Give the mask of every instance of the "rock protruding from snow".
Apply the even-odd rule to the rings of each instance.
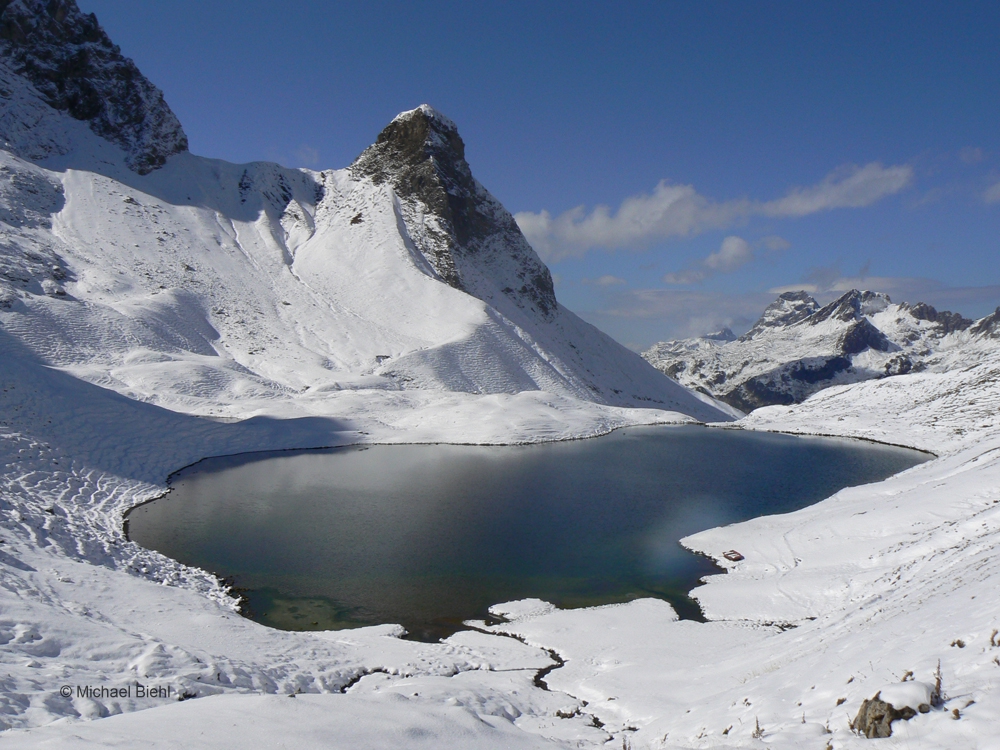
[[[834,319],[844,322],[858,321],[867,316],[884,311],[892,302],[886,294],[867,291],[851,290],[836,300],[825,306],[810,316],[810,324],[816,325],[830,319]]]
[[[939,705],[940,697],[936,690],[929,684],[913,681],[907,681],[886,686],[871,698],[863,701],[857,715],[851,724],[851,728],[868,738],[886,738],[892,735],[892,722],[900,719],[908,720],[920,713],[928,713],[933,705]]]
[[[390,183],[401,203],[402,218],[413,242],[444,282],[503,309],[500,297],[506,297],[521,309],[546,318],[557,309],[551,275],[521,233],[511,214],[474,178],[465,159],[464,144],[453,121],[426,104],[397,116],[353,163],[350,171],[356,179],[368,178],[376,184]]]
[[[769,405],[797,403],[825,387],[919,371],[937,366],[937,354],[957,346],[970,337],[997,336],[1000,311],[976,323],[953,312],[939,311],[927,304],[894,304],[886,294],[868,291],[852,290],[822,307],[806,291],[783,292],[765,311],[749,332],[731,342],[715,334],[698,338],[658,343],[643,354],[647,361],[680,382],[746,411]]]
[[[944,334],[965,330],[972,325],[973,321],[964,317],[958,313],[946,311],[938,311],[933,307],[924,303],[918,303],[911,306],[904,302],[900,305],[900,309],[908,311],[910,315],[919,320],[925,320],[937,324]]]
[[[124,149],[128,167],[140,174],[146,174],[163,165],[168,157],[187,150],[188,142],[180,123],[165,102],[161,91],[145,78],[130,59],[125,58],[104,32],[93,14],[83,14],[73,0],[0,0],[0,59],[10,71],[26,80],[48,106],[89,124],[93,132]],[[19,106],[8,84],[0,93],[5,108]],[[0,138],[8,142],[17,140],[0,131]],[[59,153],[59,144],[52,144],[48,152]],[[29,159],[45,154],[23,153]],[[23,118],[15,118],[16,124],[22,124]]]
[[[772,303],[766,308],[761,317],[754,325],[741,339],[749,340],[766,329],[787,326],[802,320],[817,311],[819,307],[817,301],[803,291],[784,292]]]
[[[977,336],[981,336],[993,338],[1000,338],[1000,306],[994,312],[978,321],[970,329],[970,333]]]
[[[890,737],[892,733],[891,723],[899,719],[907,720],[916,715],[916,711],[907,707],[898,710],[891,704],[883,700],[877,694],[873,698],[864,700],[857,715],[850,726],[861,735],[869,739]]]

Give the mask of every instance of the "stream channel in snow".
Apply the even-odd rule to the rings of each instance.
[[[719,571],[708,559],[684,550],[677,540],[698,531],[763,515],[793,511],[828,497],[843,487],[877,481],[926,460],[927,453],[852,440],[794,436],[689,426],[631,427],[599,438],[521,446],[419,445],[362,446],[318,451],[263,453],[207,459],[174,475],[170,494],[132,510],[127,521],[130,537],[137,543],[230,580],[244,593],[246,614],[265,625],[292,630],[325,630],[383,623],[401,623],[415,639],[434,640],[460,630],[464,620],[486,618],[489,605],[534,596],[566,608],[655,596],[669,600],[683,617],[700,620],[700,609],[686,596],[702,576]]]

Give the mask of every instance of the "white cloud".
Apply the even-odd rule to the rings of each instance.
[[[603,275],[594,282],[598,285],[603,286],[622,285],[627,283],[624,279],[610,275]]]
[[[581,283],[585,285],[594,285],[607,287],[610,286],[625,285],[627,280],[611,275],[603,275],[595,279],[585,278],[581,279]]]
[[[704,269],[689,269],[683,271],[666,273],[663,277],[663,281],[668,284],[677,285],[690,285],[698,283],[706,279],[709,275]]]
[[[752,261],[755,257],[754,252],[749,243],[737,236],[728,236],[722,242],[719,250],[711,254],[698,263],[696,267],[678,272],[666,274],[663,278],[665,283],[677,285],[688,285],[700,282],[717,273],[730,273]]]
[[[588,213],[582,205],[554,217],[547,211],[517,213],[515,219],[528,240],[543,259],[550,262],[583,255],[590,249],[641,248],[653,241],[692,235],[710,229],[721,229],[754,215],[773,217],[799,217],[826,210],[864,207],[905,188],[913,181],[913,168],[907,165],[885,167],[877,162],[862,167],[848,166],[834,171],[817,184],[806,188],[794,188],[783,198],[766,202],[744,199],[716,202],[701,195],[690,185],[674,185],[661,180],[652,193],[632,196],[624,200],[616,212],[601,204]]]
[[[686,290],[642,289],[638,290],[622,290],[609,299],[603,309],[584,313],[583,317],[620,340],[632,342],[633,348],[646,348],[657,341],[701,335],[718,330],[726,326],[738,332],[745,331],[773,299],[773,295],[766,293],[736,294],[721,292]]]
[[[770,235],[761,239],[758,243],[768,251],[774,253],[783,251],[791,248],[791,243],[785,239],[777,235]]]
[[[1000,203],[1000,180],[989,188],[983,193],[983,198],[986,203]]]
[[[311,146],[304,144],[295,152],[295,157],[298,162],[309,167],[317,165],[319,163],[320,157],[318,150]]]
[[[593,248],[613,249],[641,245],[655,239],[683,236],[714,226],[723,226],[733,221],[732,209],[713,204],[688,185],[671,185],[662,180],[650,195],[628,197],[614,214],[608,206],[598,206],[588,214],[582,205],[554,217],[546,210],[539,213],[523,212],[514,215],[517,223],[531,244],[543,259],[552,261],[581,256]]]
[[[708,256],[704,261],[704,265],[708,268],[721,273],[729,273],[753,260],[754,256],[753,251],[748,243],[738,236],[728,236],[723,241],[719,251]]]
[[[822,211],[840,208],[858,208],[868,206],[889,195],[895,194],[910,184],[913,178],[913,168],[908,165],[884,167],[879,163],[871,163],[860,168],[853,166],[842,167],[829,174],[819,183],[808,188],[794,188],[782,199],[759,204],[759,213],[774,217],[799,217]]]

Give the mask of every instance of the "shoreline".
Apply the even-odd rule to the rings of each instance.
[[[679,422],[662,422],[619,426],[596,435],[535,441],[521,441],[513,443],[478,443],[443,441],[413,442],[350,442],[323,447],[264,450],[242,453],[207,456],[170,473],[166,481],[168,488],[165,492],[128,508],[123,517],[123,532],[128,541],[135,543],[129,535],[129,516],[136,509],[166,497],[173,491],[172,480],[182,473],[194,469],[201,463],[218,461],[227,464],[212,468],[208,471],[222,471],[249,463],[287,455],[328,454],[342,449],[399,446],[450,446],[491,448],[520,447],[596,439],[606,437],[622,430],[681,427],[696,427],[730,429],[739,429],[738,425],[724,423],[708,424],[695,421]],[[715,569],[712,573],[702,577],[683,594],[687,605],[697,611],[697,616],[677,614],[681,619],[704,623],[710,621],[693,593],[704,586],[708,577],[728,573],[733,566],[722,557],[685,545],[682,537],[676,542],[686,553],[708,560]],[[232,580],[232,575],[222,576],[202,567],[190,565],[168,557],[177,564],[192,567],[215,579],[233,601],[233,609],[248,619],[261,625],[288,632],[316,632],[308,629],[285,629],[266,624],[246,614],[242,609],[243,595],[230,593],[239,588]],[[935,457],[927,451],[921,451],[905,446],[838,435],[800,435],[796,433],[771,430],[744,430],[744,432],[782,434],[797,437],[819,437],[823,439],[867,443],[874,445],[901,449]],[[568,610],[586,609],[613,603],[627,603],[630,599],[615,601],[605,603],[564,608]],[[752,518],[711,527],[699,533],[706,533],[753,519]],[[648,594],[653,598],[669,603],[676,611],[677,605],[670,599],[660,595]],[[392,622],[354,626],[363,627],[399,624]],[[867,484],[878,483],[896,475],[893,474]],[[153,548],[144,548],[154,553],[165,554]],[[813,505],[828,499],[824,497],[814,501]],[[760,517],[785,513],[763,513]],[[497,601],[490,606],[498,606],[506,602]],[[427,642],[439,642],[447,637],[442,638]],[[845,485],[846,488],[862,485]]]

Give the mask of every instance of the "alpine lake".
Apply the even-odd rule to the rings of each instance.
[[[127,517],[127,533],[134,542],[230,581],[243,597],[243,614],[265,625],[285,630],[330,630],[386,623],[402,624],[412,639],[435,640],[460,630],[467,619],[487,619],[490,605],[534,596],[567,609],[657,596],[670,602],[684,619],[703,619],[689,593],[704,576],[720,572],[711,560],[683,549],[678,540],[697,531],[765,515],[790,512],[826,498],[845,487],[875,482],[927,460],[929,454],[854,440],[804,437],[697,426],[661,426],[622,429],[598,438],[518,446],[420,445],[374,445],[311,451],[261,453],[206,459],[173,475],[169,494],[133,509]]]

